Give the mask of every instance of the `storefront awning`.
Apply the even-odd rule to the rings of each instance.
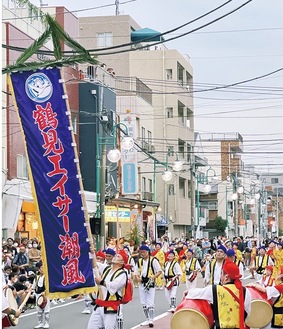
[[[145,28],[131,32],[131,41],[134,42],[149,42],[160,41],[164,41],[164,39],[161,35],[161,33],[152,29],[148,28]]]
[[[107,201],[106,204],[108,206],[114,205],[118,205],[122,207],[133,207],[136,205],[144,207],[154,207],[158,208],[160,204],[159,203],[145,200],[132,199],[130,198],[119,197],[117,198],[113,198]]]
[[[4,194],[2,200],[2,229],[13,229],[15,232],[17,226],[19,217],[21,210],[23,199],[16,197],[16,196]]]

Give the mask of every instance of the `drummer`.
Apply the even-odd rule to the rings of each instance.
[[[8,315],[12,315],[16,317],[17,319],[21,314],[21,310],[19,308],[15,310],[16,309],[12,309],[9,305],[9,303],[4,293],[3,288],[2,290],[2,327],[3,329],[5,328],[3,322],[4,317]]]
[[[269,286],[265,287],[261,285],[258,283],[254,283],[252,286],[256,288],[258,290],[267,294],[267,299],[269,300],[271,299],[273,303],[272,307],[273,311],[273,317],[270,323],[266,326],[260,329],[283,328],[283,306],[282,308],[283,302],[283,265],[280,270],[280,273],[276,279],[281,280],[281,283],[275,286]]]
[[[230,260],[226,260],[221,271],[221,285],[210,285],[204,288],[197,288],[188,290],[184,292],[185,299],[201,299],[206,300],[211,304],[213,304],[213,309],[215,325],[215,329],[228,328],[234,328],[245,329],[244,319],[245,313],[250,314],[250,309],[251,297],[250,293],[242,284],[240,280],[241,277],[238,266]],[[235,311],[239,309],[239,312]]]
[[[204,276],[205,281],[205,285],[214,284],[220,284],[222,266],[223,266],[225,261],[227,250],[225,246],[223,245],[219,245],[216,251],[215,256],[215,257],[206,268],[205,273],[205,278]]]
[[[168,302],[169,302],[170,308],[168,311],[174,313],[174,312],[176,308],[176,296],[178,285],[179,287],[180,280],[179,280],[183,273],[179,264],[175,259],[175,254],[173,250],[170,250],[168,254],[168,260],[169,261],[165,262],[164,269],[164,275],[166,282],[165,296]],[[171,282],[174,282],[172,286],[168,287]]]
[[[45,297],[45,277],[43,271],[43,266],[42,262],[37,262],[36,266],[39,270],[39,275],[37,275],[33,283],[32,289],[33,288],[34,289],[36,298],[36,307],[38,319],[38,323],[34,328],[34,329],[41,328],[49,328],[50,314],[50,299]],[[39,297],[43,297],[43,301],[44,301],[43,305],[39,305],[38,302]],[[42,306],[46,303],[44,307]]]
[[[196,257],[192,257],[194,256],[194,252],[193,249],[188,249],[186,255],[185,267],[186,277],[186,285],[187,289],[194,288],[196,288],[197,280],[196,281],[196,276],[198,271],[201,271],[201,267],[199,262],[197,258]],[[194,276],[194,280],[191,280],[191,276]]]
[[[270,256],[266,254],[266,250],[264,246],[260,246],[258,249],[258,251],[259,255],[255,257],[254,261],[253,261],[250,269],[252,273],[252,275],[254,270],[256,271],[256,275],[255,277],[256,281],[260,281],[265,270],[266,266],[274,266],[274,264]]]

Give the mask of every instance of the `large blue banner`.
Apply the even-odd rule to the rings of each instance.
[[[45,272],[45,281],[47,292],[51,298],[64,297],[79,293],[93,292],[94,282],[91,259],[89,257],[89,236],[86,223],[87,215],[82,197],[82,186],[75,142],[72,130],[70,116],[62,79],[60,69],[54,68],[34,71],[18,72],[10,75],[12,89],[24,135],[25,143],[29,164],[29,173],[40,226],[43,261]]]

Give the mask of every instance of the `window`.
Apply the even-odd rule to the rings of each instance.
[[[152,179],[148,179],[148,192],[151,192],[152,194],[153,190],[153,183]]]
[[[178,140],[178,153],[180,158],[185,159],[185,142],[179,139]]]
[[[185,197],[185,179],[179,178],[179,196],[181,197]]]
[[[168,189],[168,194],[170,195],[174,195],[174,184],[169,184]]]
[[[101,48],[106,47],[112,46],[113,44],[113,34],[111,33],[97,33],[97,47]]]
[[[142,134],[141,138],[143,142],[145,140],[145,136],[146,134],[145,133],[146,131],[144,127],[142,127]]]
[[[271,184],[278,184],[279,183],[279,179],[277,178],[271,178]]]
[[[166,69],[166,79],[168,80],[172,80],[173,76],[172,71],[172,69]]]
[[[147,133],[148,131],[148,143],[151,144],[152,144],[152,132],[148,130]]]
[[[72,125],[74,134],[77,134],[77,119],[78,118],[74,117],[72,119]]]
[[[146,192],[146,178],[144,177],[142,177],[142,191],[145,192]]]
[[[27,161],[27,160],[25,155],[18,154],[17,157],[17,178],[29,179],[28,178]]]
[[[173,118],[173,108],[172,107],[168,107],[167,109],[166,107],[167,118]]]

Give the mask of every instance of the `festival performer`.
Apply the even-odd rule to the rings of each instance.
[[[161,267],[157,259],[151,256],[150,255],[150,250],[148,246],[142,245],[140,248],[140,252],[141,258],[139,259],[135,269],[136,280],[140,283],[139,286],[139,293],[140,299],[146,319],[146,321],[150,328],[154,326],[153,322],[154,318],[155,298],[155,279],[161,275],[162,271]]]
[[[201,267],[199,262],[197,258],[196,257],[192,257],[194,256],[194,252],[192,249],[188,249],[186,253],[185,267],[186,279],[186,285],[187,289],[196,288],[197,282],[196,278],[198,270],[199,271],[201,272]]]
[[[243,256],[242,252],[238,249],[238,243],[236,242],[234,242],[232,246],[233,250],[234,250],[236,259],[239,261],[243,261]]]
[[[185,283],[186,281],[185,262],[186,264],[186,255],[188,248],[188,247],[187,243],[183,243],[182,246],[182,248],[179,253],[179,263],[181,268],[183,272],[181,279],[180,278],[181,283]]]
[[[260,329],[282,328],[281,329],[283,328],[283,267],[281,267],[280,273],[277,279],[280,280],[280,284],[273,286],[269,286],[265,287],[257,283],[252,284],[252,286],[256,288],[258,290],[267,294],[267,299],[269,300],[271,299],[273,303],[272,310],[273,308],[273,317],[270,323],[266,326]]]
[[[151,252],[151,256],[155,257],[158,260],[162,270],[164,270],[165,258],[165,253],[163,252],[161,243],[157,242],[155,246],[155,251]],[[162,273],[161,275],[156,278],[155,282],[155,286],[156,290],[163,290],[164,285],[164,281]]]
[[[165,296],[169,303],[170,307],[171,308],[167,311],[174,313],[174,312],[176,308],[176,297],[177,289],[179,285],[179,280],[183,273],[179,264],[175,259],[175,256],[174,251],[170,251],[168,255],[168,260],[165,264],[164,269],[164,275],[166,282]]]
[[[45,277],[43,271],[43,266],[42,262],[39,262],[35,264],[38,269],[39,274],[35,277],[32,288],[34,290],[36,299],[36,308],[38,319],[38,324],[34,327],[35,329],[40,328],[48,328],[50,327],[49,323],[50,319],[50,300],[45,295]]]
[[[228,249],[227,252],[227,259],[229,259],[236,264],[239,268],[240,273],[243,279],[244,275],[244,269],[243,262],[236,258],[235,251],[234,249]]]
[[[123,257],[123,255],[119,253],[113,257],[111,266],[107,266],[106,264],[97,264],[100,270],[102,270],[102,274],[96,273],[95,281],[100,286],[97,298],[94,302],[95,306],[88,323],[87,329],[99,329],[103,328],[108,329],[116,329],[116,324],[118,308],[121,303],[122,296],[123,290],[126,285],[127,281],[127,274],[123,267],[126,261]]]
[[[274,264],[270,256],[268,255],[266,255],[266,250],[264,246],[260,246],[258,249],[258,251],[259,255],[255,257],[255,258],[252,264],[251,265],[251,269],[252,275],[256,270],[256,277],[255,275],[256,281],[260,281],[266,267],[267,266],[273,266]]]
[[[245,311],[248,315],[250,311],[251,296],[249,290],[243,287],[240,279],[241,277],[238,266],[230,260],[228,258],[223,265],[221,272],[221,285],[210,285],[204,288],[197,288],[188,290],[183,293],[186,299],[202,299],[206,300],[211,304],[213,304],[213,310],[215,325],[215,329],[230,328],[234,328],[245,329],[246,327],[244,321]]]
[[[273,266],[266,266],[264,273],[262,276],[261,280],[259,281],[259,285],[260,284],[265,287],[270,286],[274,286],[275,284],[275,280],[272,276],[273,272]]]
[[[215,255],[215,259],[212,259],[209,265],[209,266],[206,267],[204,281],[205,285],[214,284],[219,284],[220,282],[222,266],[224,265],[225,260],[227,251],[225,247],[223,245],[219,245],[216,251]]]
[[[275,282],[279,284],[280,282],[279,278],[278,280],[277,278],[280,273],[280,269],[283,265],[283,242],[279,242],[277,245],[277,249],[273,251],[274,259],[273,277],[277,281]]]
[[[171,250],[174,251],[175,256],[175,260],[178,261],[179,257],[178,253],[175,249],[175,245],[174,243],[170,243],[169,245],[169,249],[165,254],[165,260],[168,261],[168,255]]]
[[[10,325],[8,325],[9,321],[5,321],[5,318],[9,315],[16,316],[14,317],[19,318],[20,315],[22,310],[18,308],[16,309],[12,309],[9,305],[9,303],[5,295],[3,289],[2,292],[2,329],[10,327]],[[7,326],[6,324],[7,322]]]
[[[81,314],[91,314],[92,310],[92,305],[93,299],[94,297],[89,294],[85,294],[84,297],[84,301],[85,307]],[[104,264],[105,262],[105,257],[106,259],[105,253],[101,252],[103,251],[99,251],[97,252],[96,253],[96,261],[99,263]],[[96,293],[96,288],[94,292]]]

